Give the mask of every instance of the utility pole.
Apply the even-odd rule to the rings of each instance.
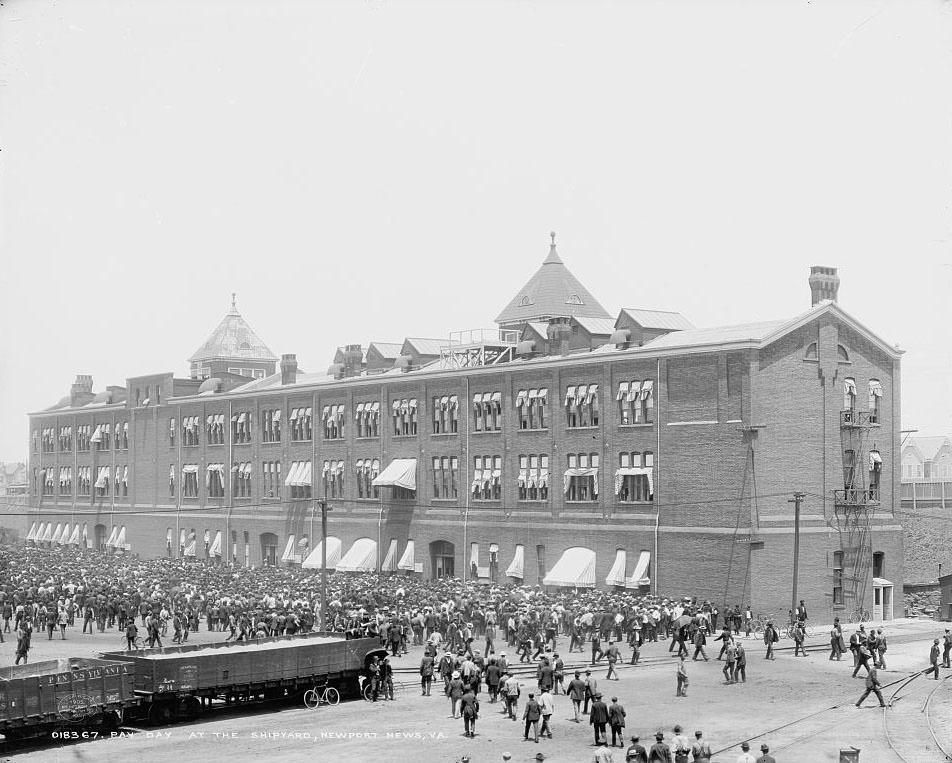
[[[326,499],[322,498],[320,501],[322,516],[322,549],[321,560],[322,564],[321,571],[321,631],[327,632],[327,600],[326,591],[327,569],[327,514],[328,510]]]
[[[801,503],[805,497],[805,493],[795,491],[793,500],[788,500],[788,503],[795,503],[795,509],[794,536],[793,561],[792,605],[791,612],[796,613],[798,602],[798,577],[799,555],[800,517]]]

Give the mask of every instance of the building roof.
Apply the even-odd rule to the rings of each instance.
[[[220,358],[225,359],[271,361],[279,360],[255,333],[250,326],[238,312],[233,295],[232,305],[230,310],[204,344],[189,358],[190,362]]]
[[[689,330],[695,328],[690,322],[679,313],[668,311],[622,308],[617,324],[623,315],[627,315],[632,320],[643,328],[652,329],[683,330]]]
[[[403,350],[409,348],[417,354],[423,356],[432,356],[437,357],[441,355],[441,348],[450,343],[445,339],[412,338],[408,337],[405,340],[401,348],[401,354],[405,354]]]
[[[496,318],[496,322],[501,325],[509,325],[542,318],[565,316],[611,319],[609,314],[563,263],[556,251],[554,233],[552,233],[552,242],[549,253],[542,265]]]
[[[586,331],[590,334],[595,335],[604,335],[611,336],[615,329],[613,319],[584,317],[575,317],[573,320]],[[545,335],[545,330],[542,334]]]
[[[713,345],[729,342],[746,341],[761,342],[770,334],[783,326],[785,321],[766,321],[728,326],[699,329],[682,330],[663,335],[645,343],[644,347],[653,349],[681,347],[703,345]]]
[[[919,453],[923,461],[934,461],[942,447],[950,443],[950,438],[946,436],[926,436],[916,437],[910,436],[906,441],[902,449],[904,453],[909,448],[915,448]]]
[[[398,343],[371,342],[368,348],[368,352],[373,348],[384,359],[395,359],[400,356],[402,348],[402,344]]]

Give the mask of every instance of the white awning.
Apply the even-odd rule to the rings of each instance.
[[[527,399],[527,390],[519,390],[515,402],[515,407],[522,407],[526,403]]]
[[[126,545],[126,529],[123,525],[119,531],[117,535],[115,544],[115,548],[120,549],[125,549]]]
[[[649,494],[653,495],[653,467],[624,467],[616,470],[614,478],[614,491],[615,495],[620,494],[624,476],[630,476],[643,475],[647,477],[649,490]]]
[[[506,570],[505,576],[522,580],[524,576],[524,546],[520,544],[515,546],[515,551],[513,559],[511,563]]]
[[[881,455],[877,450],[873,450],[869,452],[869,470],[872,471],[876,470],[877,466],[881,467],[882,461]]]
[[[213,542],[210,549],[210,556],[221,557],[222,555],[222,531],[217,531]]]
[[[605,580],[607,585],[616,586],[624,586],[626,581],[625,574],[627,559],[626,551],[619,548],[616,552],[616,557],[613,565]]]
[[[597,497],[598,491],[598,478],[597,480],[598,471],[598,467],[592,467],[584,468],[576,467],[567,469],[564,474],[564,493],[568,493],[570,482],[570,478],[575,477],[593,477],[593,492]]]
[[[586,400],[586,403],[591,403],[596,400],[597,393],[598,389],[598,384],[591,384],[588,389]]]
[[[414,556],[414,540],[408,540],[406,547],[396,567],[401,570],[415,571]]]
[[[62,533],[62,523],[57,523],[54,531],[51,538],[51,543],[59,543]]]
[[[478,566],[479,560],[479,545],[476,541],[471,544],[470,560],[470,564],[473,565],[474,564]]]
[[[395,459],[371,482],[374,487],[402,487],[409,490],[416,490],[416,469],[417,459],[413,458],[406,459]]]
[[[575,402],[576,398],[576,386],[568,386],[566,390],[565,405]]]
[[[641,388],[641,398],[646,399],[650,396],[653,388],[653,380],[648,379],[643,382]]]
[[[183,475],[192,473],[197,475],[198,470],[198,466],[194,464],[187,464],[182,466],[182,471]]]
[[[69,523],[65,523],[63,527],[62,531],[60,535],[59,542],[62,545],[66,545],[68,541],[70,536],[71,528]]]
[[[891,587],[895,585],[892,582],[887,580],[888,579],[874,577],[872,582],[874,586],[881,587]]]
[[[108,484],[110,467],[104,466],[99,468],[99,470],[95,484],[95,488],[105,488]]]
[[[97,425],[90,439],[90,442],[95,443],[99,443],[102,439],[102,427]]]
[[[294,545],[295,537],[292,533],[288,538],[286,546],[281,558],[281,562],[289,562],[294,561]]]
[[[629,390],[627,396],[627,402],[632,402],[638,399],[639,393],[640,393],[641,385],[639,381],[632,381],[630,385]]]
[[[25,539],[28,541],[35,540],[36,536],[37,527],[37,523],[33,522],[29,531]]]
[[[291,467],[288,472],[285,481],[285,486],[296,486],[298,474],[303,470],[303,462],[292,462]]]
[[[869,383],[869,391],[873,396],[877,397],[881,397],[883,394],[883,390],[881,382],[872,379]]]
[[[595,577],[596,555],[594,551],[583,547],[572,547],[564,551],[556,564],[549,572],[543,580],[543,585],[559,587],[594,588],[595,584]]]
[[[47,528],[47,523],[41,522],[38,527],[36,535],[34,540],[38,542],[42,542]]]
[[[495,543],[491,543],[489,546],[489,553],[492,554],[498,554],[499,550],[499,546]]]
[[[642,551],[639,556],[638,561],[632,574],[625,582],[626,588],[638,588],[641,586],[650,584],[650,579],[648,576],[648,571],[650,560],[650,551]]]
[[[192,539],[186,547],[184,551],[184,555],[190,557],[196,557],[196,540]]]
[[[341,557],[341,543],[340,539],[333,536],[328,536],[327,541],[327,567],[329,571],[335,569]],[[321,569],[323,550],[323,540],[316,545],[302,564],[303,569]]]
[[[118,526],[113,526],[110,534],[105,542],[105,546],[110,547],[115,547],[116,539],[118,535]]]
[[[538,398],[541,400],[546,400],[547,398],[548,388],[540,388],[538,391]]]
[[[70,537],[68,541],[68,545],[79,545],[81,529],[79,525],[80,524],[76,524],[73,529]]]
[[[358,403],[356,407],[355,414],[355,419],[358,420],[362,418],[365,406],[365,403]],[[368,406],[369,408],[369,403]]]
[[[387,553],[381,566],[381,572],[393,572],[397,570],[396,563],[397,540],[395,538],[390,541]]]
[[[628,394],[629,386],[629,382],[620,382],[618,387],[617,400],[621,401],[626,399]]]
[[[337,571],[350,572],[373,572],[376,567],[377,545],[375,541],[369,538],[361,538],[356,540],[337,565]]]
[[[844,390],[846,394],[852,395],[856,395],[856,384],[854,379],[850,378],[846,378],[844,381]]]

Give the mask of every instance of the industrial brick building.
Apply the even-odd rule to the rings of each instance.
[[[68,398],[31,416],[31,512],[24,530],[31,542],[83,543],[112,552],[200,557],[212,563],[321,565],[321,498],[328,504],[328,566],[341,570],[377,569],[397,574],[462,577],[563,587],[615,586],[668,595],[696,595],[723,605],[751,602],[755,611],[786,616],[793,586],[794,492],[802,493],[798,588],[816,620],[861,609],[889,618],[902,585],[902,530],[892,511],[899,503],[900,353],[845,312],[836,302],[839,279],[831,268],[812,268],[810,309],[791,319],[698,330],[681,314],[626,307],[613,319],[561,261],[553,240],[548,257],[496,319],[497,329],[454,333],[445,339],[414,338],[343,346],[326,373],[302,373],[290,353],[277,360],[233,307],[213,335],[190,359],[190,378],[164,374],[134,377],[96,394],[90,376],[78,376]]]

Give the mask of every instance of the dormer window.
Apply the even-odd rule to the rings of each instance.
[[[522,306],[529,306],[533,304],[531,298],[527,295],[522,298],[521,303]]]
[[[566,304],[576,305],[580,305],[584,304],[582,300],[578,294],[573,294],[566,300]]]

